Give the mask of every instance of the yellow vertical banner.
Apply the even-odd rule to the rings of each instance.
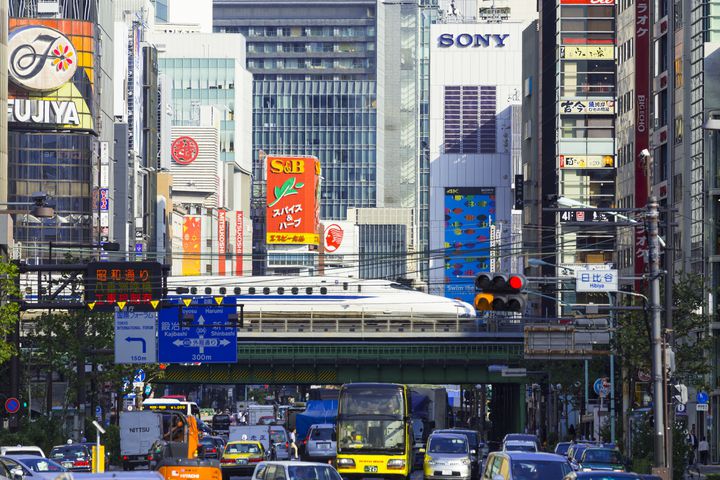
[[[194,216],[185,216],[183,226],[183,245],[182,268],[182,275],[191,276],[201,275],[201,264],[200,260],[201,246],[201,218]]]

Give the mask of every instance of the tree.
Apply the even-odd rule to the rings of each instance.
[[[14,334],[15,328],[18,321],[19,305],[17,301],[19,290],[17,286],[18,270],[17,266],[4,260],[1,256],[0,259],[0,364],[4,363],[12,357],[16,352],[13,342],[7,339]]]

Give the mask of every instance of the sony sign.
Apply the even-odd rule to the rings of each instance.
[[[463,33],[456,35],[449,33],[443,33],[438,38],[438,47],[445,48],[451,47],[454,45],[461,48],[469,47],[476,48],[481,47],[485,48],[490,47],[506,47],[505,41],[511,35],[507,34],[475,34]]]

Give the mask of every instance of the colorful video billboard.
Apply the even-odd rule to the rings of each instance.
[[[319,220],[320,186],[319,179],[321,171],[319,159],[313,157],[267,156],[267,204],[266,217],[267,229],[266,240],[268,244],[305,244],[320,245],[320,236],[318,230]]]
[[[94,102],[95,84],[94,80],[95,25],[91,22],[59,19],[11,18],[9,22],[8,55],[8,121],[13,128],[79,130],[94,131]]]
[[[490,271],[491,253],[491,229],[496,216],[496,200],[494,187],[454,187],[445,189],[444,207],[445,213],[444,255],[445,255],[444,293],[446,297],[453,298],[472,303],[474,298],[474,278],[479,272]]]

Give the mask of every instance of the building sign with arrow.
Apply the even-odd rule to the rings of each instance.
[[[159,362],[164,363],[237,363],[237,338],[235,322],[230,318],[237,315],[236,297],[227,297],[195,297],[182,299],[176,307],[163,308],[159,315]]]
[[[157,358],[156,337],[156,327],[158,316],[157,312],[136,311],[132,306],[121,310],[117,308],[115,314],[115,364],[148,363],[155,363]]]

